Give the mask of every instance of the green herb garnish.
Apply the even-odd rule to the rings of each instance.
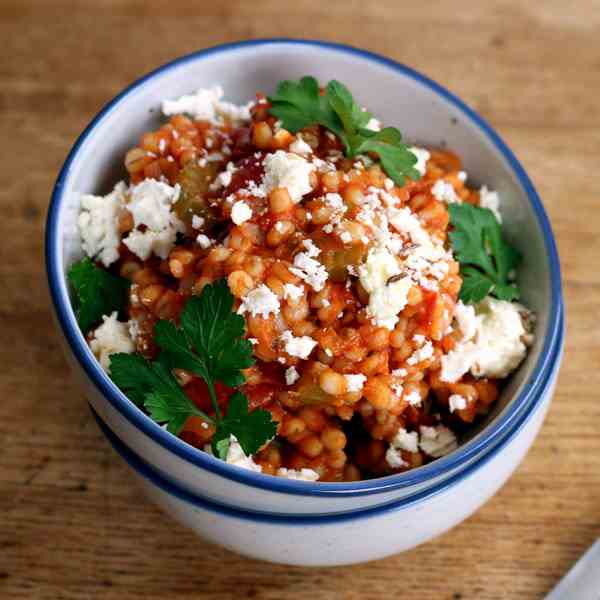
[[[270,113],[282,122],[284,128],[294,133],[310,125],[319,124],[337,135],[344,144],[346,156],[351,158],[361,154],[371,153],[377,155],[387,175],[399,185],[403,185],[405,176],[417,181],[421,175],[414,167],[418,159],[401,140],[401,133],[395,128],[387,127],[378,132],[365,128],[372,117],[371,113],[362,109],[354,100],[349,90],[340,82],[333,80],[327,84],[324,95],[320,94],[318,82],[314,77],[306,76],[297,82],[285,80],[279,83],[276,94],[268,99],[271,103]]]
[[[127,299],[130,282],[126,279],[113,275],[109,272],[96,266],[90,258],[86,258],[72,265],[68,273],[68,279],[76,292],[78,303],[76,310],[77,321],[85,334],[101,321],[103,315],[109,315],[116,310],[122,315]]]
[[[197,415],[215,426],[212,446],[214,454],[224,460],[227,456],[230,435],[235,435],[246,455],[252,455],[277,432],[269,412],[262,409],[248,410],[248,399],[238,390],[230,396],[226,415],[222,414],[217,399],[215,384],[219,381],[232,388],[244,383],[245,379],[241,371],[254,363],[251,343],[242,338],[245,332],[244,317],[233,312],[233,297],[225,280],[220,280],[213,284],[206,286],[199,297],[191,297],[182,311],[180,328],[169,321],[161,320],[155,325],[155,342],[161,349],[160,359],[151,363],[138,354],[111,354],[111,378],[137,405],[143,405],[155,421],[166,424],[171,433],[178,435],[188,416]],[[209,416],[199,409],[183,391],[172,374],[174,368],[184,369],[200,376],[206,382],[215,416]]]
[[[461,274],[463,281],[459,297],[464,303],[477,303],[490,294],[502,300],[512,301],[519,298],[518,286],[509,282],[509,273],[518,266],[521,260],[521,254],[506,242],[503,237],[500,224],[491,210],[467,204],[454,203],[449,205],[450,220],[454,229],[449,234],[455,255],[461,266]]]

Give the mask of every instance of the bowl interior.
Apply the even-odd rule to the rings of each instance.
[[[485,185],[499,192],[502,213],[508,238],[525,256],[519,275],[523,302],[538,315],[536,340],[526,361],[510,380],[494,410],[469,436],[473,437],[505,411],[527,383],[542,353],[548,350],[546,342],[560,301],[557,297],[558,266],[555,262],[553,246],[549,248],[544,238],[545,217],[541,208],[533,205],[528,196],[528,180],[511,157],[501,150],[501,143],[471,114],[441,89],[409,70],[368,54],[347,48],[314,43],[278,42],[235,45],[183,58],[142,79],[112,102],[80,141],[67,165],[55,194],[56,218],[48,226],[57,228],[56,243],[49,251],[62,277],[54,284],[59,303],[68,303],[68,293],[64,273],[82,254],[76,223],[81,193],[107,193],[117,180],[124,177],[123,158],[126,151],[136,143],[143,132],[157,127],[160,121],[160,104],[164,98],[174,98],[202,87],[218,84],[223,86],[227,98],[236,102],[247,102],[258,90],[270,94],[280,79],[296,79],[309,73],[324,82],[334,78],[344,82],[352,91],[356,99],[387,125],[398,126],[405,139],[418,144],[450,148],[461,157],[471,185]],[[77,329],[73,311],[67,311],[68,325]],[[98,377],[106,377],[97,365]],[[86,346],[87,358],[93,358]]]

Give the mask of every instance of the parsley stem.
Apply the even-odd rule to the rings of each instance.
[[[215,411],[216,419],[218,421],[222,420],[222,416],[217,400],[216,392],[215,388],[214,383],[210,377],[205,378],[209,392],[212,404]]]

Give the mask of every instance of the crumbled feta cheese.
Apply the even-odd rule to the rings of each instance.
[[[198,120],[204,120],[216,124],[221,124],[227,119],[235,122],[251,120],[250,110],[254,103],[250,102],[242,107],[222,100],[224,93],[221,86],[217,85],[210,88],[202,89],[193,94],[183,96],[176,100],[165,100],[162,104],[162,111],[164,115],[169,116],[179,114],[187,114]]]
[[[240,200],[235,203],[232,208],[231,215],[231,219],[235,225],[239,225],[251,219],[253,214],[251,208],[244,201]]]
[[[366,376],[362,374],[345,374],[344,377],[346,381],[347,387],[347,392],[358,392],[362,390],[366,380]]]
[[[230,444],[226,458],[226,462],[235,466],[256,472],[262,472],[262,467],[255,462],[252,456],[247,456],[244,452],[236,437],[232,435],[230,437]]]
[[[111,193],[105,196],[97,196],[86,194],[81,196],[81,211],[78,218],[78,226],[82,241],[82,248],[90,258],[98,258],[107,268],[119,258],[118,248],[121,238],[118,226],[119,213],[124,204],[127,187],[124,182],[118,182]]]
[[[282,477],[293,480],[309,481],[312,482],[319,480],[319,474],[315,471],[311,469],[307,468],[303,468],[299,470],[289,469],[281,467],[276,471],[277,476]]]
[[[283,284],[284,291],[283,295],[284,299],[294,302],[298,300],[304,296],[304,288],[300,286],[297,286],[293,284]]]
[[[437,200],[448,203],[461,203],[462,201],[456,193],[452,184],[442,179],[438,179],[432,187],[431,191],[433,195]]]
[[[369,314],[379,326],[393,329],[398,319],[398,314],[406,305],[409,291],[413,284],[409,277],[402,276],[399,280],[388,282],[391,278],[400,274],[400,268],[397,260],[388,249],[382,246],[377,246],[368,251],[367,260],[358,269],[361,285],[369,294],[369,304],[367,310]]]
[[[463,306],[457,310],[455,315],[464,336],[453,350],[442,356],[441,381],[454,382],[470,370],[472,374],[478,377],[504,378],[519,366],[526,354],[525,340],[528,333],[524,327],[522,315],[529,312],[520,304],[494,299],[488,296],[475,307],[474,314]]]
[[[248,338],[248,341],[253,345],[255,345],[259,343],[258,339],[256,338]]]
[[[201,248],[206,249],[210,247],[212,245],[213,241],[207,236],[203,234],[199,234],[196,238],[196,241]]]
[[[387,177],[384,181],[384,186],[387,191],[391,191],[392,190],[394,186],[394,182],[392,179],[388,178]]]
[[[173,187],[165,183],[152,179],[146,179],[130,189],[130,200],[126,207],[132,215],[135,227],[145,226],[145,232],[135,229],[123,240],[129,249],[144,261],[153,253],[161,258],[165,259],[175,243],[177,232],[185,232],[185,226],[171,209],[172,205],[178,200],[180,193],[180,186],[177,184]]]
[[[205,220],[204,218],[197,215],[193,215],[192,218],[192,228],[195,229],[200,229],[204,226]]]
[[[387,450],[385,456],[386,461],[389,466],[393,469],[397,469],[410,465],[402,457],[401,453],[398,449],[391,445]]]
[[[450,395],[448,400],[449,402],[449,410],[451,413],[457,410],[464,410],[467,406],[467,401],[465,397],[461,395],[457,394]]]
[[[382,126],[381,122],[377,119],[375,118],[371,118],[367,123],[365,126],[366,129],[377,132],[381,130]]]
[[[294,337],[290,331],[286,331],[280,336],[280,340],[284,343],[284,349],[290,356],[297,357],[301,359],[307,359],[317,344],[317,341],[308,336]]]
[[[482,208],[486,208],[492,211],[500,224],[502,223],[502,217],[499,211],[499,197],[497,192],[490,190],[484,185],[481,188],[479,192],[480,196],[480,200],[479,204]]]
[[[433,458],[437,458],[445,455],[456,449],[458,445],[456,437],[452,431],[443,425],[439,425],[434,427],[420,426],[420,440],[419,445],[422,450]]]
[[[292,273],[302,279],[316,291],[322,290],[328,278],[328,273],[326,269],[315,257],[319,255],[321,251],[311,240],[304,240],[303,244],[307,252],[301,252],[295,255],[293,263],[294,266],[289,269]]]
[[[300,376],[297,370],[294,366],[290,366],[285,372],[285,376],[286,384],[289,386],[293,385],[300,377]]]
[[[352,235],[347,231],[342,231],[339,236],[341,241],[346,244],[348,244],[352,242]]]
[[[400,377],[402,378],[406,377],[408,373],[406,369],[402,368],[397,369],[393,370],[391,374],[396,377]]]
[[[408,149],[417,157],[417,161],[414,167],[422,176],[426,173],[426,164],[430,157],[430,153],[425,149],[413,146]]]
[[[394,437],[391,443],[394,447],[410,452],[414,453],[418,451],[418,436],[417,432],[408,432],[405,428],[400,428]]]
[[[237,171],[237,167],[231,161],[227,165],[225,170],[218,174],[214,181],[209,185],[209,190],[213,191],[221,189],[226,187],[230,185],[233,175]]]
[[[134,319],[130,319],[127,323],[130,339],[135,343],[140,334],[140,327],[138,321]]]
[[[306,143],[299,135],[291,144],[289,147],[290,152],[304,156],[312,154],[312,150],[311,146]]]
[[[429,359],[433,356],[434,352],[432,343],[428,340],[425,344],[413,352],[413,353],[406,361],[408,365],[415,365]]]
[[[238,314],[243,314],[248,311],[253,317],[259,315],[264,318],[268,318],[269,314],[279,314],[280,310],[279,300],[276,294],[271,291],[265,284],[262,284],[249,292],[246,296],[242,297],[242,302],[238,310]]]
[[[92,351],[105,371],[110,373],[110,355],[117,353],[130,353],[134,351],[135,347],[129,333],[128,324],[117,320],[118,314],[116,310],[109,316],[104,315],[102,318],[103,322],[93,333],[89,344]]]
[[[286,152],[278,149],[275,153],[267,155],[264,161],[265,175],[264,174],[263,186],[267,194],[275,188],[286,188],[293,202],[298,203],[305,194],[309,193],[312,189],[310,182],[310,175],[315,167],[302,157],[295,154]]]
[[[409,405],[413,406],[417,406],[421,404],[422,400],[421,396],[418,391],[414,390],[408,394],[405,395],[404,398],[408,403]]]
[[[467,173],[464,171],[459,171],[457,175],[459,181],[464,182],[467,180]]]

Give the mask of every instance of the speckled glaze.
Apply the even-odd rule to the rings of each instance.
[[[420,499],[449,482],[448,499],[463,485],[458,478],[469,472],[469,481],[492,481],[485,494],[462,494],[465,506],[453,512],[457,519],[439,515],[439,532],[459,521],[488,497],[515,467],[536,433],[551,395],[548,383],[558,367],[562,335],[562,305],[560,271],[554,239],[540,199],[519,162],[488,124],[452,94],[413,70],[371,53],[334,44],[288,40],[262,40],[222,46],[189,55],[164,66],[134,83],[105,107],[82,134],[67,159],[55,186],[47,221],[46,256],[50,291],[67,357],[92,406],[113,434],[164,478],[181,489],[229,508],[285,515],[340,515],[396,502],[412,503],[398,512],[419,510]],[[523,301],[538,314],[536,340],[525,362],[513,376],[487,420],[475,429],[456,451],[419,469],[375,480],[350,483],[314,483],[287,480],[241,470],[209,456],[167,433],[127,400],[97,364],[77,326],[70,302],[65,273],[70,264],[82,256],[76,224],[81,192],[106,193],[123,174],[122,161],[125,151],[147,130],[157,127],[160,101],[220,82],[231,101],[247,101],[257,91],[272,92],[278,80],[296,78],[309,73],[324,82],[334,77],[346,83],[357,99],[387,124],[397,125],[411,143],[436,146],[445,145],[460,154],[472,185],[485,184],[499,192],[505,227],[511,241],[526,257],[520,272]],[[414,531],[409,545],[389,543],[376,557],[414,545],[432,534]],[[185,515],[185,501],[167,499],[162,490],[155,492],[156,499]],[[535,416],[536,426],[519,426],[523,418]],[[474,470],[484,460],[490,461],[485,474]],[[361,556],[339,562],[369,559]],[[498,477],[490,473],[490,468],[498,468]],[[327,564],[325,556],[314,564]],[[439,500],[430,499],[432,510]]]

